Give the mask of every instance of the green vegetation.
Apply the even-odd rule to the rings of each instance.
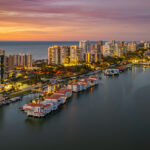
[[[12,98],[19,96],[26,95],[32,92],[30,91],[32,90],[28,90],[26,91],[20,92],[13,94],[7,96],[7,97]]]
[[[117,64],[123,61],[123,58],[121,57],[112,57],[108,56],[110,57],[104,57],[103,60],[104,63],[115,64]]]

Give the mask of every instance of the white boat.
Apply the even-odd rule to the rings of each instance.
[[[119,69],[106,69],[104,74],[107,76],[110,76],[119,75]]]

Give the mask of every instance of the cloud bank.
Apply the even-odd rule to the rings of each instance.
[[[150,40],[150,30],[149,26],[150,22],[150,10],[149,8],[150,4],[150,0],[98,0],[59,0],[0,0],[0,40],[75,40],[86,39],[95,40],[102,39],[107,40],[111,39],[122,40]]]

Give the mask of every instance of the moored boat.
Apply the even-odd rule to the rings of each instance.
[[[119,75],[119,69],[106,69],[104,75],[108,76],[112,76]]]

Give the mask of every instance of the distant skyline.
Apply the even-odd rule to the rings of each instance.
[[[71,41],[75,41],[87,39],[92,41],[99,40],[109,40],[113,39],[118,40],[150,40],[150,8],[150,1],[148,0],[88,0],[28,0],[0,0],[0,40],[11,41]]]

